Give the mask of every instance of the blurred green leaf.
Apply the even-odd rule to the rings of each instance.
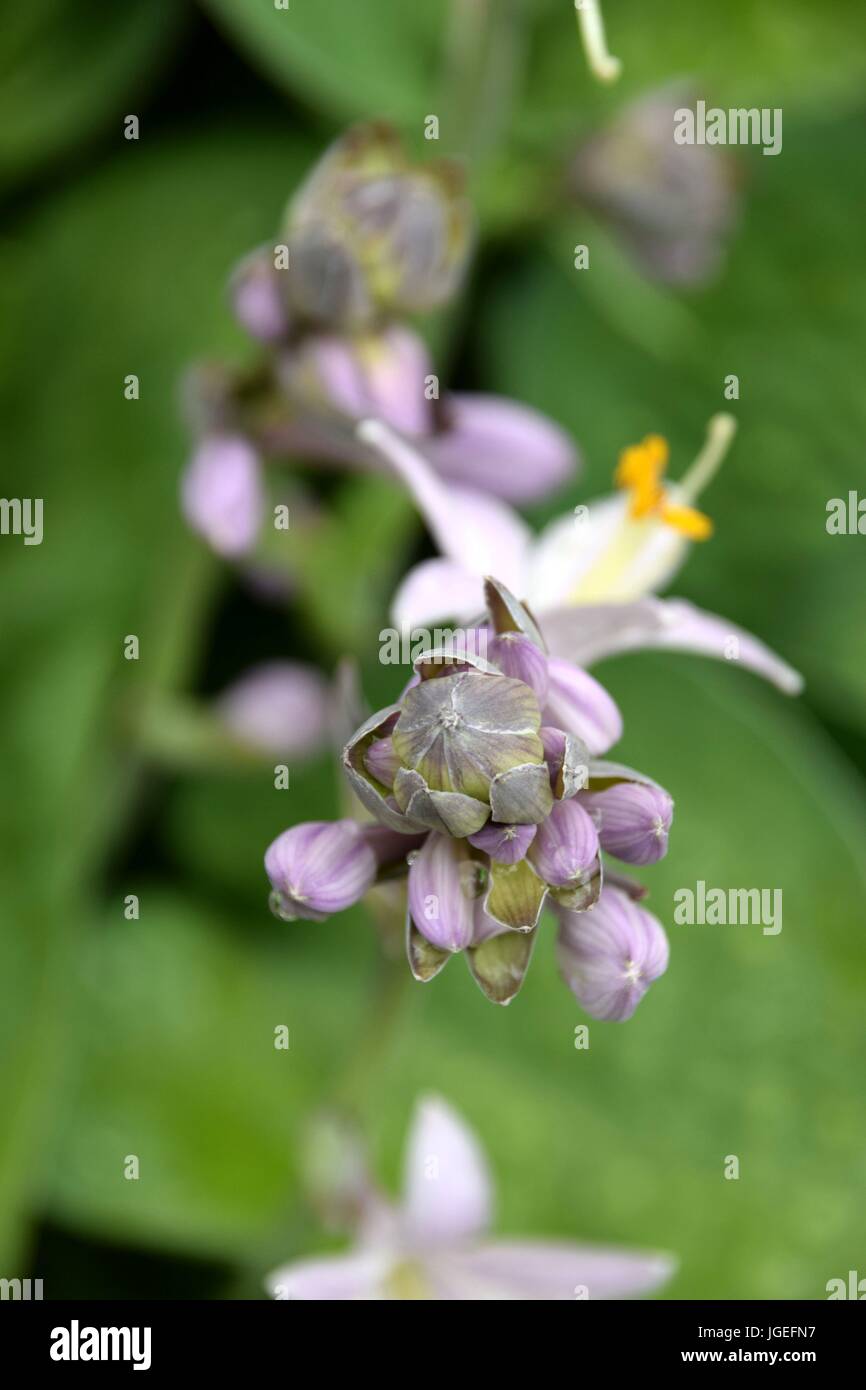
[[[387,613],[388,603],[406,566],[412,541],[418,531],[415,509],[407,494],[390,479],[360,477],[348,479],[331,499],[329,512],[322,511],[308,524],[292,531],[292,561],[303,605],[335,655],[368,653]]]
[[[287,183],[307,163],[307,153],[281,132],[237,128],[171,144],[129,146],[110,164],[44,208],[3,248],[2,413],[6,434],[4,487],[8,495],[44,498],[44,541],[37,548],[4,538],[0,592],[4,784],[17,790],[4,800],[0,882],[4,901],[0,964],[3,995],[2,1087],[7,1120],[0,1143],[0,1244],[11,1263],[32,1183],[33,1155],[64,1068],[75,1056],[75,1038],[66,1028],[69,962],[78,952],[95,879],[125,830],[137,754],[130,741],[130,715],[160,689],[178,685],[195,662],[215,567],[178,518],[177,481],[187,445],[177,406],[178,377],[192,355],[240,344],[220,294],[228,268],[275,220]],[[141,638],[140,662],[123,661],[123,638],[130,632]],[[124,377],[132,371],[140,377],[140,400],[124,400]]]
[[[129,113],[128,102],[142,96],[144,86],[175,40],[187,8],[176,0],[126,0],[121,4],[106,5],[103,0],[30,0],[24,5],[6,2],[2,7],[3,45],[0,61],[0,186],[34,174],[39,166],[70,151],[78,152],[84,142],[114,117],[118,144],[123,140],[122,117]]]
[[[274,763],[285,762],[284,758],[263,759],[259,766],[241,776],[211,773],[183,779],[172,790],[165,823],[166,849],[197,878],[234,895],[238,901],[267,906],[268,885],[263,866],[263,854],[269,843],[287,826],[301,820],[331,819],[341,814],[337,801],[338,773],[333,756],[321,755],[309,762],[299,757],[289,758],[289,788],[275,788]]]
[[[225,914],[143,885],[139,922],[124,922],[120,903],[109,921],[92,933],[87,966],[79,978],[76,1027],[87,1045],[85,1069],[70,1110],[63,1107],[70,1127],[61,1162],[47,1176],[59,1216],[85,1221],[95,1231],[165,1246],[235,1254],[291,1213],[300,1127],[305,1113],[322,1099],[323,1077],[333,1072],[355,1003],[298,953],[285,953],[265,908],[259,921],[231,921]],[[140,1181],[124,1179],[126,1155],[139,1157]],[[314,1018],[313,1032],[297,1007],[299,989]],[[275,1029],[289,1027],[289,1049],[275,1047]]]
[[[436,61],[448,12],[445,0],[432,0],[424,4],[408,4],[403,0],[367,0],[361,5],[338,0],[293,0],[283,9],[266,0],[205,0],[205,5],[269,76],[340,118],[382,118],[417,123],[419,132],[437,86]]]

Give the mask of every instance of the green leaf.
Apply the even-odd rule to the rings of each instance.
[[[63,1161],[46,1167],[57,1216],[114,1238],[119,1234],[145,1244],[233,1254],[268,1236],[269,1226],[285,1220],[292,1207],[302,1117],[322,1099],[322,1076],[333,1073],[355,1005],[344,987],[333,990],[318,958],[305,955],[303,935],[277,925],[266,912],[242,922],[144,884],[139,922],[125,922],[119,908],[94,931],[76,983],[76,1032],[87,1048],[83,1085],[65,1107]],[[139,1181],[123,1177],[128,1154],[139,1159]],[[288,1047],[277,1046],[283,1026],[288,1029]],[[299,1014],[300,990],[312,1014]]]
[[[413,503],[401,486],[389,479],[364,476],[345,480],[331,497],[328,511],[321,511],[310,523],[298,525],[288,533],[291,544],[291,562],[304,607],[335,658],[346,654],[371,655],[371,641],[378,643],[378,633],[401,574],[405,571],[411,544],[418,527]]]
[[[307,154],[276,131],[236,130],[129,150],[24,221],[19,239],[3,248],[4,298],[2,411],[6,436],[4,489],[9,496],[44,498],[44,540],[38,547],[5,536],[1,550],[0,621],[3,631],[1,736],[5,786],[17,789],[4,799],[0,883],[4,902],[0,954],[2,1040],[0,1078],[7,1122],[0,1137],[0,1245],[3,1264],[13,1268],[32,1198],[34,1156],[67,1066],[75,1062],[75,1034],[66,1030],[70,969],[92,916],[93,884],[124,834],[139,771],[132,733],[137,713],[165,689],[177,688],[195,662],[215,568],[180,520],[176,489],[187,445],[177,406],[177,382],[191,356],[241,342],[223,302],[222,285],[232,262],[275,221],[287,183],[307,163]],[[133,371],[140,378],[140,400],[124,400],[124,377]],[[124,637],[140,637],[140,661],[123,660]]]
[[[257,0],[206,0],[207,7],[257,64],[271,77],[342,119],[379,117],[416,122],[420,133],[425,115],[437,108],[431,89],[431,71],[435,85],[437,58],[445,32],[448,7],[444,0],[433,0],[424,4],[408,4],[403,0],[365,0],[364,4],[347,3],[343,0],[292,0],[285,9]]]
[[[145,84],[172,47],[185,13],[185,5],[167,0],[124,0],[123,4],[105,5],[102,0],[78,0],[74,6],[63,0],[28,0],[27,5],[4,5],[4,42],[0,71],[0,186],[33,174],[38,167],[80,147],[83,142],[114,119],[116,146],[124,148],[122,117],[138,112],[135,103],[145,97]]]

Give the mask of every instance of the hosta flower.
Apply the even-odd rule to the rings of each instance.
[[[310,756],[327,742],[332,695],[328,683],[315,668],[297,662],[275,661],[260,664],[248,670],[218,696],[215,707],[221,722],[240,741],[259,751],[281,755]]]
[[[432,1096],[418,1105],[408,1140],[402,1202],[393,1205],[370,1181],[353,1185],[364,1195],[356,1225],[355,1246],[347,1253],[299,1260],[274,1270],[266,1279],[267,1290],[276,1300],[327,1301],[415,1300],[474,1301],[621,1299],[652,1293],[672,1276],[677,1262],[668,1254],[545,1240],[491,1240],[492,1184],[485,1157],[476,1137],[445,1102]]]
[[[548,656],[542,634],[528,610],[498,580],[486,580],[487,621],[452,649],[421,652],[415,663],[415,675],[396,703],[369,717],[348,741],[342,757],[346,774],[358,800],[388,839],[378,844],[377,863],[392,882],[401,871],[407,876],[406,948],[411,971],[420,982],[432,979],[455,953],[465,953],[471,973],[489,1000],[506,1005],[518,993],[527,971],[543,907],[548,899],[573,917],[593,909],[603,890],[602,834],[624,847],[624,859],[640,857],[639,837],[654,834],[655,857],[664,852],[672,808],[670,798],[648,778],[616,763],[598,760],[621,731],[621,719],[609,695],[592,677]],[[326,910],[326,860],[320,850],[321,825],[289,829],[268,851],[265,865],[277,894],[274,904],[280,916],[320,918]],[[353,837],[347,820],[329,847],[341,906],[357,900],[372,884],[368,828]],[[629,786],[654,793],[653,812],[664,820],[664,836],[658,836],[644,806],[626,832],[604,811],[604,795]],[[307,874],[303,862],[308,851],[313,861]],[[483,636],[487,655],[477,656]]]
[[[405,316],[447,301],[461,282],[471,245],[471,219],[457,167],[445,162],[411,163],[392,130],[380,124],[351,129],[325,154],[291,202],[275,241],[245,256],[230,279],[229,300],[238,321],[259,347],[260,360],[249,368],[233,369],[211,362],[189,373],[185,407],[198,443],[182,484],[184,511],[191,525],[221,554],[233,558],[248,555],[259,539],[267,478],[259,459],[392,472],[390,464],[357,437],[357,421],[374,416],[416,441],[433,470],[454,484],[454,502],[486,491],[518,502],[544,496],[574,472],[577,452],[566,434],[540,413],[503,398],[479,393],[452,394],[442,390],[423,340],[404,322]]]
[[[290,311],[331,326],[354,327],[385,315],[413,313],[436,306],[451,296],[460,281],[471,244],[472,217],[463,192],[464,175],[460,166],[444,159],[416,165],[409,160],[395,131],[384,122],[356,127],[332,145],[290,203],[284,223],[292,273],[284,278]]]
[[[258,532],[263,517],[264,503],[257,454],[242,436],[214,435],[203,440],[198,447],[183,479],[182,492],[183,509],[189,523],[206,538],[217,553],[230,557],[243,553],[250,548]]]
[[[236,315],[251,335],[267,342],[308,327],[338,331],[370,328],[385,318],[430,309],[451,297],[463,276],[472,239],[472,215],[463,191],[462,167],[448,160],[411,163],[394,129],[381,122],[353,127],[330,147],[290,201],[275,245],[262,247],[242,261],[230,284],[230,296]]]
[[[280,281],[274,262],[274,249],[266,245],[248,254],[235,269],[229,284],[229,299],[236,318],[250,336],[265,343],[276,342],[285,337],[289,327],[288,313],[282,294]]]
[[[688,104],[689,94],[684,91],[655,91],[628,106],[614,122],[584,143],[574,157],[569,172],[569,186],[579,201],[603,218],[645,275],[661,282],[688,286],[705,283],[717,271],[738,214],[736,168],[727,150],[705,145],[677,145],[672,138],[676,110]]]
[[[715,415],[710,422],[705,446],[679,483],[666,482],[667,444],[655,435],[623,451],[617,473],[618,491],[551,523],[536,540],[522,520],[500,500],[486,497],[477,505],[464,496],[456,513],[450,493],[417,450],[378,421],[362,422],[358,432],[369,447],[379,450],[402,477],[423,515],[442,557],[424,561],[407,574],[393,602],[393,615],[398,625],[410,628],[429,626],[446,619],[465,619],[478,612],[483,574],[493,568],[540,618],[551,653],[583,668],[614,654],[645,648],[687,651],[739,663],[770,680],[786,693],[797,694],[803,685],[798,673],[750,633],[683,600],[654,598],[654,592],[668,583],[686,559],[690,544],[711,534],[711,522],[694,504],[721,462],[736,429],[731,415]]]
[[[311,333],[280,353],[277,368],[280,384],[301,420],[287,425],[283,441],[292,446],[294,429],[298,442],[313,457],[360,466],[382,466],[381,458],[360,447],[351,427],[362,418],[375,417],[413,439],[434,471],[453,482],[518,503],[542,496],[566,482],[576,467],[576,451],[567,434],[535,410],[502,397],[483,393],[446,393],[440,396],[433,363],[421,338],[403,325],[392,325],[380,331],[353,334]]]

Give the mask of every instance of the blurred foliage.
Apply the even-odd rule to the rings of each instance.
[[[4,495],[45,497],[45,544],[0,540],[0,741],[2,748],[0,995],[0,1270],[11,1275],[40,1219],[131,1247],[226,1260],[254,1294],[263,1267],[320,1243],[296,1189],[296,1143],[307,1112],[348,1083],[393,1182],[408,1111],[419,1089],[442,1091],[481,1132],[499,1180],[500,1229],[666,1247],[682,1259],[674,1297],[814,1297],[862,1257],[864,874],[862,538],[826,535],[825,501],[863,483],[862,361],[866,303],[856,199],[862,184],[863,22],[847,4],[611,5],[608,38],[626,66],[619,88],[594,88],[577,41],[570,0],[501,0],[496,27],[472,33],[467,6],[394,0],[293,0],[287,12],[264,0],[76,5],[41,2],[10,12],[0,69],[13,75],[0,104],[0,177],[7,213],[0,265]],[[671,854],[645,877],[664,921],[675,887],[697,881],[783,888],[784,930],[774,939],[753,928],[671,927],[672,966],[627,1026],[592,1024],[589,1052],[573,1048],[578,1009],[555,973],[548,928],[521,996],[507,1011],[488,1006],[459,961],[427,988],[378,963],[376,939],[361,909],[327,925],[278,926],[266,913],[261,852],[285,823],[335,812],[338,792],[328,758],[292,770],[292,792],[275,792],[269,766],[170,773],[150,765],[136,737],[175,696],[205,695],[257,653],[333,661],[343,649],[358,654],[374,705],[401,679],[375,660],[389,592],[416,543],[405,498],[376,478],[328,482],[316,531],[295,536],[296,598],[255,623],[241,580],[208,558],[177,517],[177,482],[186,447],[177,384],[194,357],[249,354],[222,298],[233,261],[270,235],[290,190],[342,120],[391,115],[417,140],[427,113],[441,113],[444,150],[471,149],[482,231],[475,278],[447,329],[458,380],[536,403],[573,430],[586,455],[580,486],[534,510],[539,521],[608,488],[617,450],[652,429],[670,436],[675,477],[693,455],[730,371],[740,375],[739,441],[705,501],[718,535],[693,554],[676,590],[751,627],[807,673],[808,697],[792,705],[742,673],[677,658],[628,658],[601,668],[627,719],[623,756],[660,778],[678,802]],[[718,103],[785,104],[785,151],[775,160],[744,152],[745,217],[722,277],[708,290],[677,295],[641,280],[602,231],[559,205],[559,174],[570,145],[633,94],[693,74]],[[399,1008],[394,1042],[378,1056],[364,1015]],[[594,270],[583,280],[572,268],[572,246],[591,238]],[[121,139],[129,105],[144,118],[138,144]],[[125,634],[140,635],[141,661],[122,661]],[[141,1181],[123,1181],[125,1154],[140,1156]],[[123,919],[123,898],[140,894],[141,921]],[[740,1155],[741,1181],[722,1180],[728,1153]],[[140,375],[141,400],[123,400],[126,374]],[[290,1027],[290,1051],[273,1049],[276,1025]]]
[[[17,180],[29,180],[45,165],[70,152],[79,152],[83,142],[114,119],[116,140],[121,138],[118,117],[127,113],[123,100],[138,97],[162,59],[170,52],[186,8],[175,0],[125,0],[124,4],[110,5],[103,0],[80,0],[73,6],[65,0],[29,0],[25,6],[4,0],[0,8],[3,38],[0,62],[0,188]]]

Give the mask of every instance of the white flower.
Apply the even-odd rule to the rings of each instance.
[[[713,528],[692,504],[717,468],[735,431],[732,416],[716,415],[710,422],[705,446],[680,484],[662,483],[668,446],[655,435],[622,453],[617,479],[623,491],[597,500],[549,524],[536,539],[523,520],[500,499],[442,481],[418,451],[380,421],[367,419],[358,426],[358,438],[385,459],[412,494],[442,555],[412,568],[393,599],[392,612],[398,627],[421,628],[449,618],[468,622],[482,609],[482,576],[493,572],[524,602],[541,622],[551,653],[583,667],[617,653],[643,648],[682,650],[739,662],[793,695],[803,687],[800,675],[755,637],[720,616],[705,612],[685,600],[653,596],[682,567],[691,541],[705,539]]]
[[[272,1297],[283,1300],[352,1301],[428,1299],[450,1301],[611,1299],[650,1293],[671,1277],[676,1264],[670,1255],[547,1241],[490,1241],[485,1238],[491,1217],[491,1183],[485,1157],[474,1135],[445,1102],[432,1096],[418,1105],[408,1140],[402,1203],[393,1207],[371,1189],[361,1219],[357,1245],[346,1254],[299,1261],[274,1270],[265,1282]]]

